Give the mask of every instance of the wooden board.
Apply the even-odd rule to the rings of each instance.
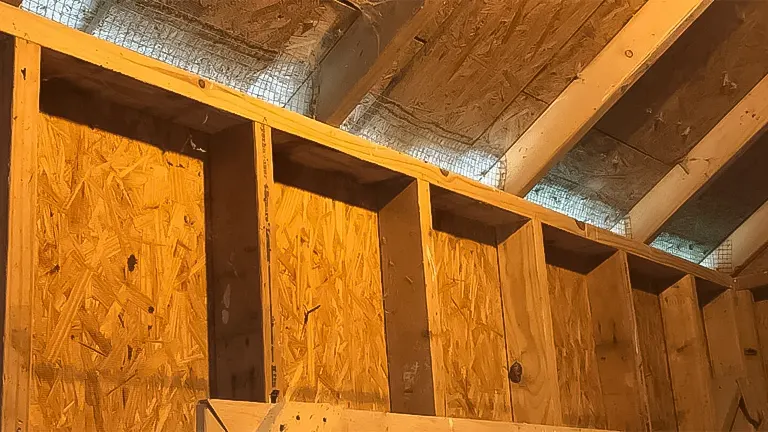
[[[444,374],[446,393],[445,416],[495,420],[512,420],[510,403],[499,275],[498,259],[495,244],[481,243],[478,239],[458,237],[449,232],[433,231],[434,269],[440,306],[440,326],[429,331],[436,333],[443,353],[444,370],[439,372]],[[469,222],[458,218],[452,223],[465,224]],[[491,230],[489,237],[493,240],[495,233]]]
[[[291,402],[274,405],[220,400],[206,400],[199,403],[197,412],[199,421],[196,432],[234,432],[247,431],[274,432],[300,430],[319,430],[333,432],[361,431],[370,432],[409,431],[440,432],[596,432],[596,430],[580,429],[558,426],[547,426],[527,424],[429,416],[419,416],[345,409],[334,405]]]
[[[763,354],[768,354],[768,300],[761,300],[754,303],[756,329],[759,343],[759,349]],[[768,355],[762,355],[763,365],[763,370],[767,377],[768,375]]]
[[[553,314],[552,318],[558,366],[558,375],[564,424],[568,426],[599,428],[606,428],[607,420],[598,367],[598,361],[595,351],[595,340],[585,275],[560,267],[548,264],[547,268]]]
[[[184,145],[190,134],[182,129],[165,128],[135,112],[119,119],[158,139],[150,144],[46,114],[40,117],[37,227],[39,264],[34,302],[35,314],[32,349],[34,354],[31,411],[32,428],[105,431],[138,429],[169,430],[193,427],[195,401],[208,395],[208,371],[204,183],[202,161],[158,148]],[[69,100],[71,109],[78,109],[75,101]]]
[[[763,24],[768,18],[768,3],[748,0],[738,0],[713,3],[679,39],[598,123],[597,128],[650,156],[667,164],[676,164],[768,71],[768,31]]]
[[[276,182],[273,192],[272,226],[274,238],[273,263],[273,287],[279,294],[277,339],[282,349],[283,400],[332,403],[356,408],[385,411],[389,409],[389,402],[377,214],[372,211]]]
[[[606,423],[608,428],[629,431],[646,431],[649,422],[648,405],[644,391],[645,387],[638,341],[637,329],[632,301],[627,258],[625,252],[617,252],[586,276],[589,303],[595,341],[595,352],[605,408]]]
[[[662,315],[658,296],[638,289],[632,289],[633,303],[636,316],[639,346],[642,358],[642,365],[645,376],[646,393],[649,404],[649,412],[651,420],[651,430],[675,430],[677,426],[676,421],[674,400],[670,380],[666,346],[664,338]]]
[[[506,338],[507,357],[510,365],[519,362],[522,367],[522,375],[520,383],[510,383],[514,420],[520,422],[555,425],[563,424],[557,375],[557,362],[552,327],[551,302],[547,278],[542,228],[539,221],[530,221],[519,229],[510,234],[504,226],[497,229],[500,276],[503,304],[504,327]]]
[[[0,240],[0,259],[3,263],[0,267],[3,289],[2,307],[0,311],[3,328],[2,354],[0,361],[3,375],[0,430],[12,430],[29,424],[30,373],[32,330],[34,310],[34,291],[38,259],[36,226],[38,197],[37,192],[38,119],[40,86],[40,47],[25,40],[0,35],[0,120],[0,176],[5,179],[0,190]]]
[[[660,300],[664,331],[678,426],[679,430],[715,430],[715,418],[709,360],[701,312],[696,291],[695,278],[689,275],[661,293]]]

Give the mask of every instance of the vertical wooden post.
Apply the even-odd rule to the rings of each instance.
[[[598,361],[598,368],[606,411],[607,425],[608,429],[644,431],[650,428],[649,410],[639,345],[626,252],[618,251],[587,275],[587,285],[595,339],[595,349]]]
[[[542,227],[540,221],[531,220],[510,235],[503,226],[497,230],[499,266],[508,360],[510,365],[518,362],[522,367],[522,381],[510,384],[514,421],[537,424],[562,425],[562,417],[550,304]]]
[[[391,411],[396,413],[434,415],[436,411],[427,299],[428,292],[433,289],[425,261],[429,228],[428,221],[430,208],[421,206],[428,204],[428,198],[420,197],[429,190],[419,187],[418,181],[413,181],[382,207],[379,213],[379,224],[382,278],[389,377]]]
[[[675,404],[679,430],[715,430],[716,427],[710,369],[701,311],[699,305],[694,276],[687,275],[682,279],[661,293],[660,299],[672,386]]]
[[[213,397],[238,400],[267,402],[270,393],[277,385],[276,355],[273,348],[272,305],[270,277],[269,216],[269,188],[272,182],[271,135],[268,127],[260,124],[246,123],[223,131],[214,136],[209,151],[208,181],[210,194],[209,215],[210,244],[208,250],[211,267],[209,294],[212,311],[209,324],[212,330],[210,349],[211,364],[215,372],[211,373]]]
[[[0,36],[0,128],[0,178],[7,179],[7,190],[5,184],[0,189],[0,214],[8,216],[0,218],[4,225],[0,229],[0,250],[5,253],[6,266],[0,266],[5,284],[3,314],[2,373],[2,422],[0,429],[10,431],[26,431],[29,427],[29,398],[31,359],[32,315],[32,302],[36,279],[37,262],[36,219],[37,175],[37,124],[39,115],[40,65],[40,47],[22,39],[4,38]]]

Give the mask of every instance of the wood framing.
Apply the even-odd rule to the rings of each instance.
[[[618,99],[710,4],[712,0],[649,0],[629,22],[513,145],[505,155],[507,171],[504,191],[523,197],[589,130],[597,121]]]
[[[730,247],[732,252],[732,274],[736,276],[757,256],[763,251],[768,241],[768,201],[760,207],[727,238],[720,247]]]
[[[1,118],[0,137],[2,177],[9,180],[0,190],[0,211],[3,215],[0,238],[3,245],[3,256],[2,276],[4,290],[2,314],[3,318],[2,371],[1,430],[26,430],[29,426],[29,403],[31,380],[32,310],[37,270],[37,234],[36,230],[37,182],[37,157],[41,48],[37,45],[25,40],[0,35],[0,108]]]
[[[340,125],[381,77],[394,63],[401,52],[419,32],[442,4],[437,0],[404,0],[406,1],[383,2],[376,4],[365,4],[360,16],[320,63],[316,115],[317,119],[334,126]]]
[[[762,132],[768,122],[768,76],[766,76],[688,153],[683,160],[661,179],[629,212],[633,238],[642,242],[650,242],[668,219],[712,177],[734,157],[750,145]]]
[[[556,432],[591,432],[591,429],[572,428],[559,426],[548,426],[452,418],[419,416],[351,410],[324,404],[292,403],[273,405],[254,403],[235,402],[223,400],[207,400],[199,403],[197,409],[198,426],[197,432],[249,431],[278,432],[282,430],[313,430],[317,427],[327,431],[338,432],[353,430],[361,430],[373,432],[380,432],[400,430],[416,430],[428,432],[467,432],[480,430],[490,432]]]

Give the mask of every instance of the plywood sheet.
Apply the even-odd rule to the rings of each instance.
[[[658,296],[638,289],[632,289],[636,317],[638,338],[645,380],[652,430],[675,430],[677,426],[667,357],[666,346],[664,339],[662,315]]]
[[[454,417],[511,421],[510,399],[502,312],[498,260],[495,246],[467,238],[461,238],[442,231],[433,231],[433,237],[436,280],[439,294],[441,326],[436,330],[442,349],[446,370],[437,372],[445,375],[447,397],[445,416]]]
[[[578,28],[600,4],[601,0],[569,0],[556,2],[544,1],[506,0],[479,1],[464,0],[458,5],[437,34],[430,39],[410,64],[390,87],[384,95],[423,121],[474,141],[502,112],[515,97],[565,43]]]
[[[385,341],[377,213],[279,183],[273,189],[275,206],[272,222],[276,248],[273,254],[274,289],[278,290],[281,327],[277,329],[282,349],[283,376],[287,386],[284,390],[285,400],[339,404],[350,408],[387,411],[389,407],[387,364]]]
[[[768,72],[768,28],[764,25],[768,18],[768,3],[763,1],[735,0],[714,2],[605,116],[597,123],[597,128],[649,155],[668,164],[678,162]]]
[[[558,380],[560,388],[563,422],[566,426],[597,428],[607,428],[606,416],[595,349],[595,341],[587,288],[586,277],[582,274],[563,268],[548,264],[547,268],[552,308],[552,317],[558,368]]]
[[[205,236],[203,169],[202,161],[163,150],[148,144],[48,115],[40,115],[38,206],[39,269],[34,301],[33,366],[31,421],[34,430],[106,431],[148,430],[169,431],[193,429],[195,401],[208,395],[208,371]],[[149,135],[170,136],[147,121],[136,126]]]

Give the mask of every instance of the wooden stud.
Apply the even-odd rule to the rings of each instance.
[[[0,266],[5,284],[4,288],[2,363],[2,421],[0,429],[11,431],[26,431],[29,427],[29,419],[31,352],[33,321],[32,303],[37,274],[37,209],[37,125],[39,114],[40,68],[41,48],[25,40],[0,35],[0,110],[3,124],[0,128],[1,169],[0,178],[8,179],[7,187],[0,187],[0,213],[4,214],[0,237],[6,265]]]
[[[758,340],[758,351],[762,354],[761,357],[763,364],[763,372],[766,377],[768,377],[768,300],[761,300],[759,301],[755,301],[754,306],[755,324]]]
[[[754,259],[763,251],[768,243],[768,201],[760,207],[746,220],[722,243],[721,247],[730,247],[732,252],[731,262],[733,271],[732,274],[736,276]]]
[[[597,121],[619,98],[666,50],[709,5],[713,0],[649,0],[640,10],[539,118],[512,146],[506,153],[507,179],[503,190],[523,197],[589,130]]]
[[[636,318],[632,297],[626,252],[618,251],[588,274],[586,279],[595,341],[595,350],[606,412],[607,425],[608,429],[644,431],[648,429],[650,422],[649,411],[638,338]]]
[[[646,194],[629,212],[633,238],[642,242],[651,242],[665,222],[712,177],[734,157],[749,146],[759,135],[768,123],[768,76],[766,76],[690,151],[683,161],[679,163]]]
[[[209,151],[208,178],[210,198],[209,223],[212,239],[209,248],[211,271],[209,293],[212,310],[211,325],[213,329],[211,352],[213,394],[227,399],[266,402],[272,389],[276,387],[274,367],[273,338],[269,266],[269,243],[268,197],[271,180],[271,151],[270,130],[264,125],[249,123],[228,129],[214,136]],[[256,178],[253,184],[242,180],[248,178]]]
[[[712,386],[706,341],[698,299],[695,278],[689,274],[660,294],[660,298],[669,365],[678,425],[679,430],[715,430],[715,421]]]
[[[422,212],[430,212],[429,208],[420,207],[420,195],[426,192],[419,188],[418,182],[413,181],[379,210],[379,229],[384,297],[384,312],[389,370],[390,402],[392,412],[408,414],[434,415],[436,411],[433,383],[429,323],[426,296],[436,288],[431,285],[432,279],[426,273],[426,251],[430,226],[422,224]]]
[[[403,0],[391,2],[382,2],[370,8],[362,9],[361,15],[352,25],[321,62],[319,66],[319,78],[316,115],[317,119],[334,126],[340,125],[394,62],[402,51],[413,39],[439,8],[442,2],[438,0]]]
[[[552,330],[551,308],[547,278],[543,235],[540,221],[532,220],[509,235],[505,226],[497,229],[499,265],[508,362],[510,366],[517,361],[522,367],[522,381],[510,385],[514,421],[537,424],[561,425],[560,392],[557,383],[557,362]]]

